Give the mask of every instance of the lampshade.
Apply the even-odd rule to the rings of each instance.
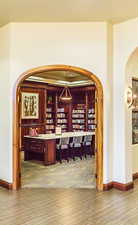
[[[59,100],[63,102],[68,103],[72,101],[72,97],[69,89],[67,86],[65,86],[62,91],[60,95]]]
[[[127,90],[127,100],[128,108],[129,108],[133,105],[134,99],[133,92],[131,87],[128,87]]]

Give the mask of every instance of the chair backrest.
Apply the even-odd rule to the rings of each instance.
[[[91,142],[92,140],[92,135],[86,135],[84,138],[84,142]]]
[[[69,137],[64,137],[66,138],[60,138],[59,145],[68,145],[69,143]]]
[[[79,137],[73,137],[73,144],[81,144],[82,142],[82,136],[77,136]]]

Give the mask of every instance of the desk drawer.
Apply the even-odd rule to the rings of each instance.
[[[39,152],[44,152],[44,143],[41,141],[30,141],[29,146],[29,147],[28,151]]]

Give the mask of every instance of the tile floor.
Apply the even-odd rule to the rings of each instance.
[[[88,157],[87,159],[82,159],[84,160],[77,159],[76,161],[70,160],[68,164],[65,160],[62,164],[58,163],[54,165],[49,166],[45,166],[39,162],[30,161],[26,161],[22,160],[22,187],[25,188],[31,188],[29,187],[38,188],[95,188],[95,160],[94,156],[93,158]]]

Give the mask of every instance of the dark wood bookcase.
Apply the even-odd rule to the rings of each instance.
[[[67,104],[59,101],[59,97],[63,88],[41,83],[39,83],[26,81],[21,84],[21,92],[31,92],[39,94],[39,119],[32,120],[28,119],[25,120],[21,119],[21,129],[22,141],[24,136],[29,134],[29,129],[33,127],[38,129],[38,133],[55,133],[55,126],[61,126],[62,132],[77,131],[90,131],[95,130],[96,126],[95,115],[95,85],[80,87],[75,87],[69,88],[73,99],[71,103]],[[21,142],[21,148],[24,146]]]
[[[45,93],[46,98],[46,102],[45,113],[46,117],[45,118],[45,133],[54,133],[55,131],[56,122],[55,121],[56,117],[55,104],[55,93],[53,91],[45,90],[46,94]]]

